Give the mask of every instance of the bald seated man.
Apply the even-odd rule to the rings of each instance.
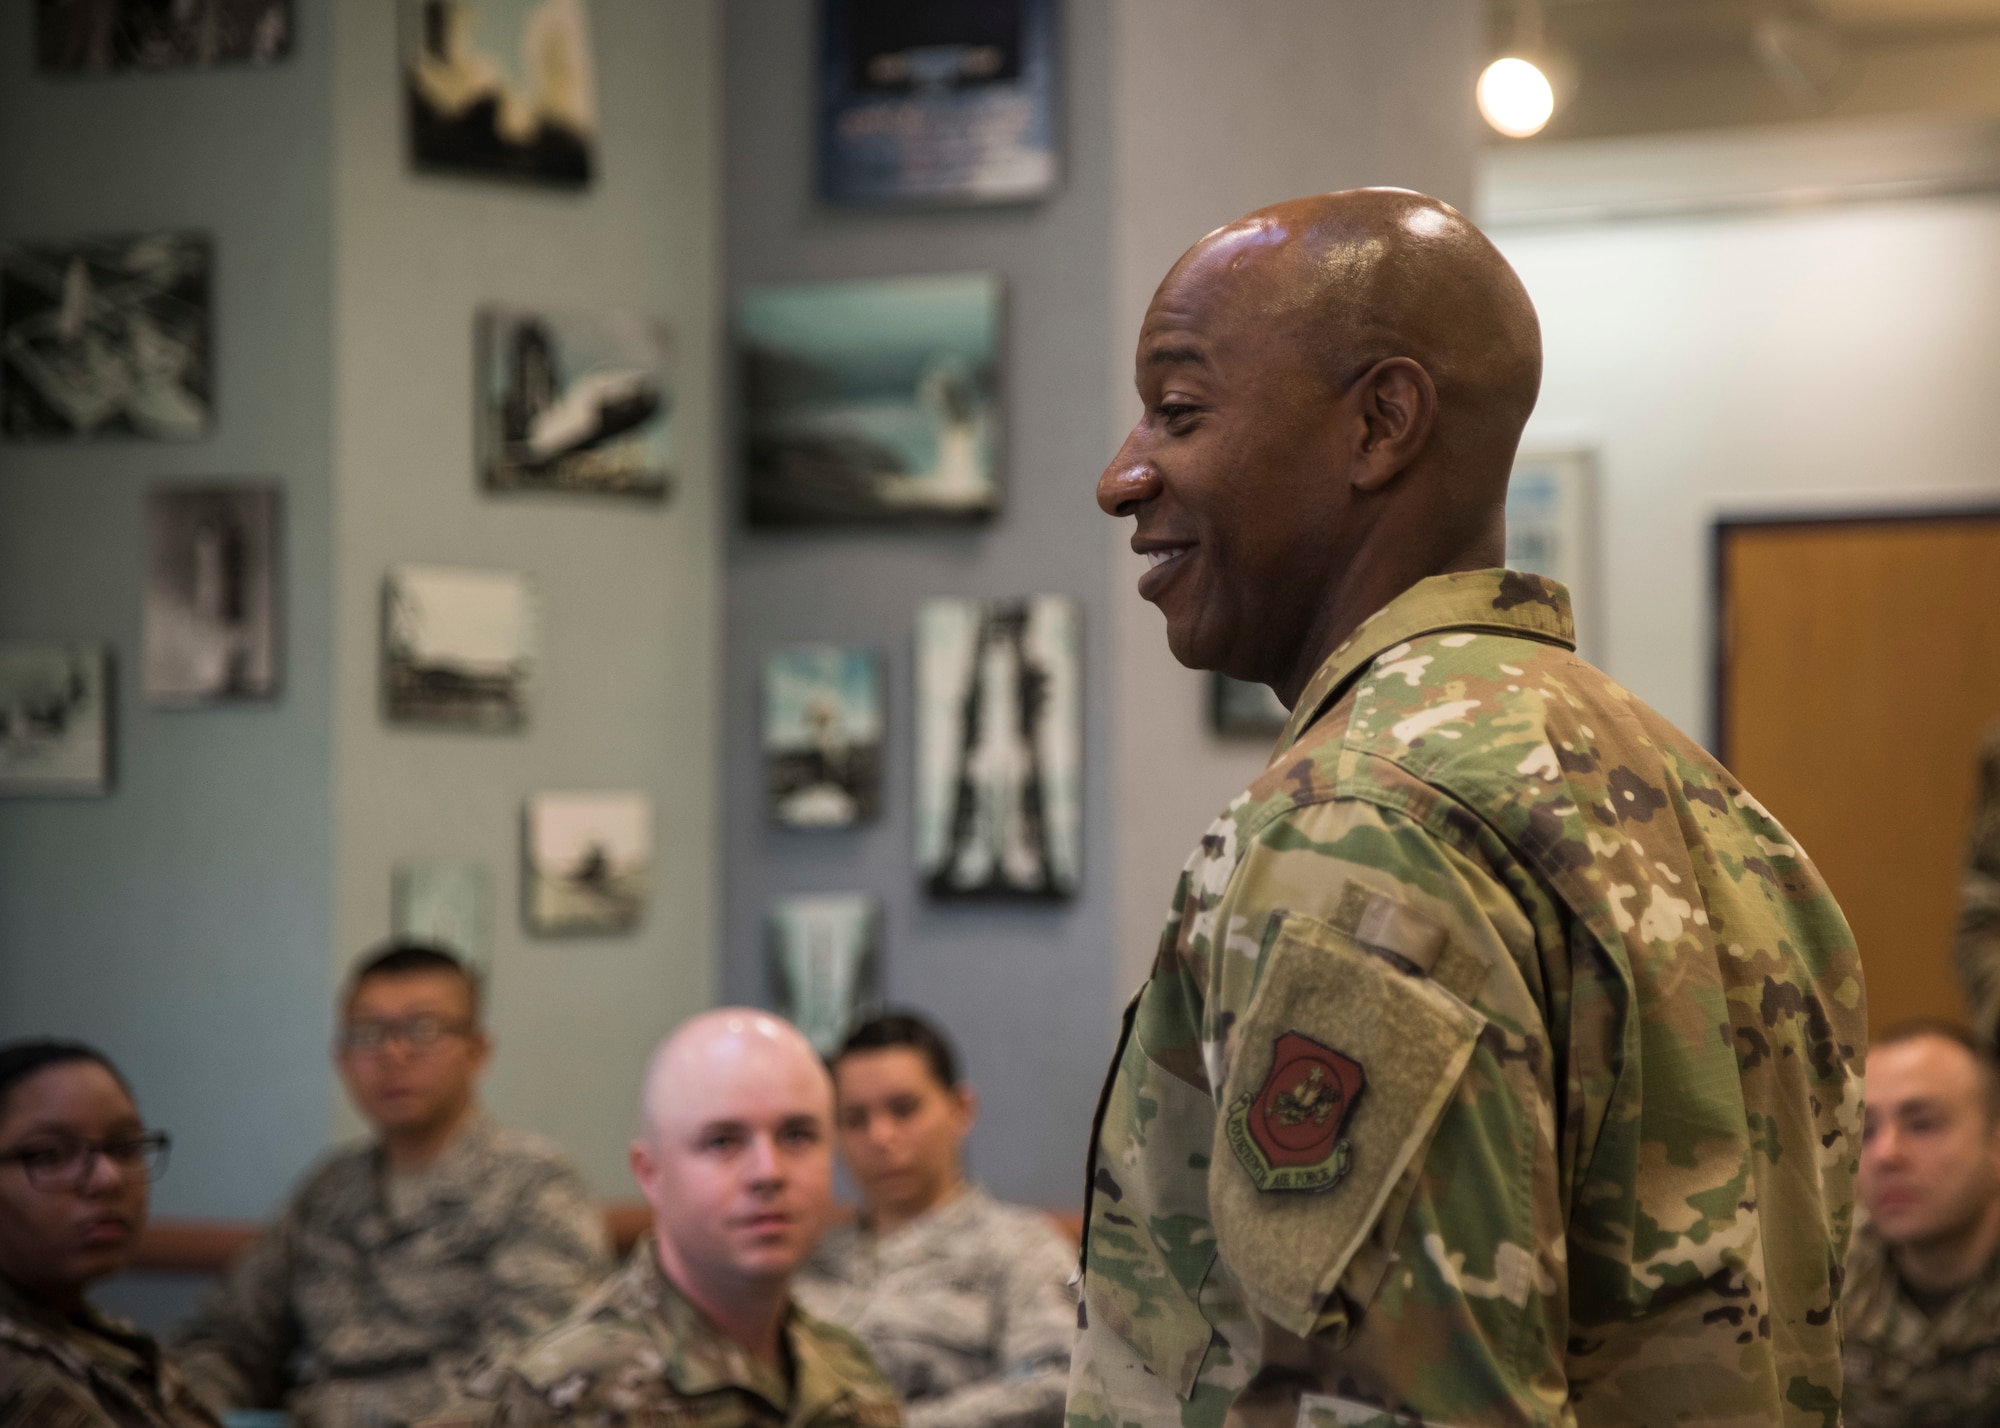
[[[1089,1171],[1083,1323],[1067,1403],[1072,1428],[1157,1425],[1833,1423],[1841,1390],[1836,1298],[1850,1221],[1860,1116],[1861,966],[1842,916],[1804,852],[1727,770],[1576,653],[1568,593],[1553,581],[1502,568],[1504,490],[1541,372],[1538,320],[1522,284],[1488,240],[1447,204],[1404,190],[1359,190],[1281,203],[1208,234],[1174,265],[1147,310],[1135,355],[1142,415],[1096,487],[1102,510],[1133,521],[1132,548],[1148,557],[1137,593],[1159,607],[1180,662],[1269,685],[1292,712],[1267,768],[1210,827],[1185,867],[1151,976],[1130,1008],[1099,1111]]]
[[[570,1316],[501,1367],[473,1377],[472,1394],[493,1401],[488,1422],[506,1425],[588,1424],[593,1428],[698,1422],[704,1428],[899,1428],[899,1403],[856,1338],[797,1309],[789,1295],[791,1279],[824,1230],[831,1205],[832,1085],[822,1061],[795,1027],[761,1011],[729,1007],[691,1018],[657,1048],[646,1072],[639,1134],[629,1149],[633,1174],[654,1215],[653,1236]]]

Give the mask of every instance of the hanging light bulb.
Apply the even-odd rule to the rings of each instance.
[[[1481,74],[1476,87],[1478,109],[1488,124],[1501,134],[1517,138],[1530,136],[1540,131],[1552,116],[1555,102],[1553,87],[1541,70],[1528,60],[1511,56],[1497,59]]]

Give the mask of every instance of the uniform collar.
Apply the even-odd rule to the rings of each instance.
[[[663,1362],[663,1374],[681,1395],[692,1397],[732,1387],[759,1396],[792,1423],[807,1423],[849,1391],[793,1303],[787,1306],[783,1336],[792,1364],[791,1383],[777,1370],[755,1358],[716,1327],[665,1273],[651,1238],[640,1241],[630,1273],[653,1314],[648,1318]]]
[[[495,1128],[484,1112],[475,1106],[464,1123],[434,1161],[418,1169],[401,1173],[409,1181],[422,1185],[424,1202],[469,1202],[488,1180],[491,1169],[491,1150]],[[399,1174],[390,1168],[385,1154],[378,1143],[374,1150],[376,1170],[386,1184],[388,1176]]]
[[[16,1340],[32,1341],[48,1353],[64,1360],[78,1374],[88,1374],[93,1368],[92,1355],[80,1344],[79,1335],[92,1335],[109,1348],[130,1356],[132,1366],[150,1381],[158,1377],[159,1351],[156,1342],[122,1321],[103,1314],[85,1299],[75,1317],[64,1317],[26,1295],[5,1278],[0,1278],[0,1328],[10,1327]]]
[[[1357,627],[1324,661],[1302,692],[1275,747],[1273,758],[1290,749],[1325,709],[1338,700],[1352,680],[1382,652],[1423,635],[1449,629],[1494,631],[1576,648],[1569,593],[1562,584],[1536,575],[1498,568],[1433,576],[1419,581]]]

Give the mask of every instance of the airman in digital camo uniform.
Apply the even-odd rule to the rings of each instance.
[[[1280,204],[1210,234],[1174,267],[1149,308],[1136,355],[1143,416],[1098,485],[1105,511],[1135,517],[1143,596],[1161,607],[1180,662],[1270,684],[1294,711],[1268,768],[1213,824],[1184,870],[1151,977],[1131,1007],[1099,1112],[1090,1168],[1083,1321],[1067,1405],[1071,1428],[1175,1424],[1701,1424],[1837,1423],[1841,1389],[1837,1304],[1858,1152],[1864,988],[1849,929],[1805,853],[1732,776],[1652,710],[1577,657],[1565,588],[1500,565],[1506,474],[1539,383],[1539,327],[1522,285],[1484,236],[1448,206],[1405,191],[1364,190]]]

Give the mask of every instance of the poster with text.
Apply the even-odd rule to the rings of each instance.
[[[1058,14],[1056,0],[822,0],[819,117],[820,193],[830,203],[848,206],[1020,203],[1044,198],[1054,189],[1059,171],[1056,110]]]

